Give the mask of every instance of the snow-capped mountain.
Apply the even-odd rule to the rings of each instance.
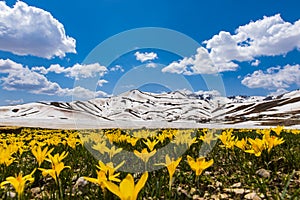
[[[65,124],[69,125],[73,123],[83,125],[80,127],[98,127],[99,123],[112,127],[122,122],[127,124],[128,128],[134,122],[142,124],[146,127],[150,122],[158,125],[164,122],[170,126],[175,123],[183,122],[201,126],[218,124],[234,126],[238,125],[251,126],[274,126],[278,125],[293,126],[298,126],[300,123],[300,91],[298,90],[275,97],[243,96],[221,97],[215,92],[207,92],[193,93],[185,90],[159,94],[146,92],[142,92],[138,90],[131,90],[120,95],[111,97],[94,99],[87,101],[76,101],[67,103],[63,102],[39,102],[20,105],[0,107],[0,125],[39,126],[47,127],[47,125],[52,127],[56,125],[60,127]]]

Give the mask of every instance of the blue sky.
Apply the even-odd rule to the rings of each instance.
[[[107,96],[120,93],[130,89],[138,88],[147,91],[157,92],[184,89],[195,91],[217,90],[224,95],[261,95],[278,94],[300,88],[300,17],[299,10],[300,4],[298,0],[265,0],[261,1],[215,0],[206,1],[192,0],[187,1],[167,0],[138,1],[134,0],[108,0],[86,1],[36,0],[14,1],[0,1],[0,105],[4,105],[37,101],[67,101]]]

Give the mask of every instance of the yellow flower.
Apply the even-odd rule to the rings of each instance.
[[[235,142],[235,138],[236,137],[232,136],[232,129],[228,129],[230,130],[223,131],[221,135],[220,134],[219,138],[223,144],[224,145],[221,145],[219,146],[227,149],[231,149],[234,148]]]
[[[27,175],[23,177],[21,173],[19,173],[19,175],[15,177],[7,177],[5,182],[4,180],[1,184],[0,183],[1,189],[4,185],[8,184],[11,184],[14,188],[18,194],[18,199],[21,199],[22,196],[24,191],[25,186],[27,182],[33,183],[34,182],[34,178],[32,176],[36,170],[35,168],[31,173],[32,174]]]
[[[73,149],[76,149],[77,141],[78,143],[77,137],[76,139],[74,135],[68,135],[70,136],[66,138],[66,141],[68,145],[69,146]]]
[[[173,176],[177,167],[179,164],[182,158],[181,157],[174,161],[174,158],[170,159],[169,155],[166,155],[165,159],[165,163],[156,164],[158,165],[162,165],[166,166],[169,174],[169,190],[171,190],[172,180],[173,182]]]
[[[272,129],[276,134],[277,135],[279,136],[281,132],[284,128],[284,126],[277,126],[276,128],[272,128]]]
[[[136,185],[134,184],[134,180],[131,174],[128,174],[125,179],[122,180],[119,186],[111,182],[107,181],[105,183],[106,188],[116,195],[122,200],[136,200],[140,191],[144,186],[148,178],[148,172],[145,172],[140,179]]]
[[[236,146],[242,150],[244,151],[246,149],[247,145],[247,137],[246,139],[242,138],[241,140],[236,140],[235,142],[235,146]]]
[[[144,144],[146,144],[150,151],[154,151],[153,150],[155,146],[159,141],[157,140],[152,141],[148,138],[147,137],[147,141],[143,141]]]
[[[48,161],[52,163],[58,163],[62,161],[63,159],[67,157],[68,153],[69,152],[65,152],[65,151],[61,153],[61,155],[58,154],[60,153],[58,153],[53,156],[50,154],[48,154],[48,158],[50,159],[45,159]]]
[[[107,150],[108,152],[108,147],[106,145],[106,141],[102,141],[100,142],[99,142],[95,145],[92,146],[92,148],[98,151],[102,154],[104,154]]]
[[[260,138],[255,138],[255,140],[254,140],[250,138],[248,139],[250,140],[248,140],[251,145],[251,149],[249,150],[245,150],[245,152],[253,154],[258,157],[261,156],[262,151],[265,149],[265,144],[264,140],[258,139]]]
[[[156,136],[156,140],[157,138],[161,144],[165,141],[166,137],[164,134],[158,134],[160,135]]]
[[[60,156],[58,153],[53,156],[50,154],[48,154],[49,159],[46,160],[52,163],[51,164],[52,168],[51,169],[37,168],[42,171],[42,175],[45,176],[50,175],[55,181],[58,185],[58,179],[60,174],[63,169],[67,168],[71,169],[71,167],[69,166],[65,166],[63,162],[60,162],[69,154],[65,152],[63,152]]]
[[[106,175],[103,171],[99,170],[98,172],[97,170],[97,178],[85,177],[83,178],[86,179],[88,181],[98,185],[102,188],[102,191],[105,187],[104,182],[107,180]]]
[[[14,161],[16,159],[12,157],[13,152],[14,153],[11,149],[7,148],[2,148],[0,145],[0,165],[3,164],[5,164],[7,166],[11,165]]]
[[[127,143],[129,143],[133,146],[135,146],[137,142],[139,139],[140,138],[129,137],[128,135],[127,139]]]
[[[280,138],[280,139],[277,137],[276,136],[264,135],[263,138],[264,141],[267,149],[268,149],[268,153],[270,152],[272,148],[283,143],[284,143],[284,142],[283,138]]]
[[[118,182],[120,182],[120,179],[116,178],[120,175],[120,173],[114,174],[116,170],[118,170],[125,162],[126,161],[121,162],[118,166],[114,167],[112,162],[110,162],[106,164],[105,164],[101,161],[99,161],[99,166],[96,167],[101,171],[104,172],[104,173],[108,179],[108,180]]]
[[[140,152],[139,152],[136,150],[134,150],[134,154],[146,163],[148,162],[149,158],[153,156],[156,152],[156,150],[149,152],[148,153],[147,148],[145,148]]]
[[[54,164],[53,164],[51,169],[37,168],[42,171],[42,175],[45,176],[49,175],[54,179],[56,183],[58,183],[58,179],[60,174],[63,169],[67,168],[71,169],[71,167],[69,166],[64,166],[64,163],[62,162]]]
[[[196,143],[197,138],[196,137],[192,137],[192,131],[194,130],[190,129],[192,130],[183,131],[179,130],[181,131],[176,132],[175,139],[171,142],[176,144],[178,145],[185,144],[189,146],[190,146],[195,143]]]
[[[211,144],[211,142],[216,140],[219,138],[215,136],[214,133],[216,131],[210,130],[204,131],[203,129],[204,135],[203,135],[198,138],[204,142],[204,143]]]
[[[32,149],[32,153],[35,157],[38,163],[38,165],[39,167],[44,160],[45,160],[47,155],[51,154],[51,152],[55,149],[53,148],[48,151],[48,147],[47,147],[42,150],[41,147],[42,146],[36,146]]]
[[[112,147],[109,149],[110,148],[105,149],[105,152],[107,152],[110,158],[111,161],[112,157],[119,153],[124,149],[120,148],[117,148],[114,146]]]
[[[200,157],[196,159],[196,160],[192,158],[192,157],[188,155],[187,158],[188,163],[193,171],[195,171],[196,175],[197,176],[201,175],[203,171],[212,165],[214,161],[213,160],[212,158],[210,161],[205,161],[205,158],[204,157]]]

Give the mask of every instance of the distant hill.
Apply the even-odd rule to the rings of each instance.
[[[86,101],[62,102],[40,102],[11,106],[4,106],[0,107],[0,125],[36,126],[61,128],[68,127],[92,128],[115,127],[123,126],[128,127],[133,126],[133,128],[138,125],[147,127],[148,123],[158,127],[171,126],[177,124],[187,125],[193,127],[218,126],[247,127],[272,126],[281,125],[299,127],[300,121],[300,91],[296,90],[279,96],[271,96],[267,97],[255,96],[243,96],[221,97],[216,94],[207,92],[199,93],[193,93],[187,90],[164,93],[156,93],[142,92],[138,90],[131,90],[120,95],[106,98],[99,98]]]

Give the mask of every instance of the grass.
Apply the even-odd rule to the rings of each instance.
[[[47,140],[49,148],[54,148],[52,155],[56,153],[68,152],[68,156],[62,161],[72,168],[61,171],[60,177],[62,192],[62,199],[119,199],[109,191],[104,192],[98,185],[89,182],[85,185],[77,187],[79,177],[97,177],[96,173],[98,161],[95,156],[106,162],[110,160],[108,153],[98,154],[87,141],[86,147],[80,144],[79,135],[90,137],[94,135],[106,135],[111,136],[115,146],[129,152],[136,150],[140,151],[146,147],[143,139],[139,139],[134,146],[124,140],[120,141],[121,135],[126,135],[131,138],[136,132],[160,135],[169,133],[173,134],[173,138],[166,138],[154,147],[162,150],[160,154],[149,159],[149,166],[156,163],[162,163],[166,154],[183,157],[175,172],[171,190],[169,190],[169,175],[166,167],[161,167],[149,172],[149,177],[145,185],[139,194],[139,199],[242,199],[256,195],[262,199],[299,199],[300,193],[299,187],[300,183],[300,136],[299,131],[292,132],[284,129],[280,135],[285,142],[271,149],[269,154],[265,149],[259,157],[245,152],[237,147],[226,149],[219,146],[223,143],[218,139],[212,141],[211,145],[203,142],[200,138],[206,130],[200,129],[186,132],[197,140],[189,146],[185,143],[178,145],[172,144],[176,139],[176,130],[169,129],[163,130],[100,130],[71,131],[67,130],[53,130],[26,128],[20,130],[12,128],[0,128],[0,150],[7,144],[19,143],[19,150],[10,156],[16,160],[8,166],[0,163],[0,183],[8,177],[20,173],[27,174],[31,173],[33,169],[38,168],[36,161],[31,151],[30,141],[39,139],[39,143]],[[58,199],[57,186],[54,180],[49,176],[44,177],[38,169],[34,174],[35,181],[31,184],[27,184],[24,194],[24,199]],[[206,155],[206,160],[214,159],[214,164],[197,177],[187,162],[187,155],[197,158],[200,152]],[[111,160],[116,163],[122,160],[127,160],[122,169],[129,169],[134,167],[137,173],[132,173],[137,181],[140,177],[144,167],[136,157],[129,158],[120,153],[113,156]],[[233,136],[238,139],[263,137],[256,130],[233,130]],[[0,199],[16,199],[15,190],[8,185],[0,189]],[[76,146],[72,148],[67,142],[68,138],[77,138]],[[40,167],[44,168],[51,168],[51,163],[44,161]],[[121,171],[119,178],[124,179],[129,172]],[[171,147],[175,151],[170,153],[169,148],[164,152],[164,147]],[[264,176],[259,174],[258,170],[262,171]],[[21,155],[20,149],[25,150]],[[54,140],[58,143],[53,145]],[[270,133],[275,136],[275,132]]]

